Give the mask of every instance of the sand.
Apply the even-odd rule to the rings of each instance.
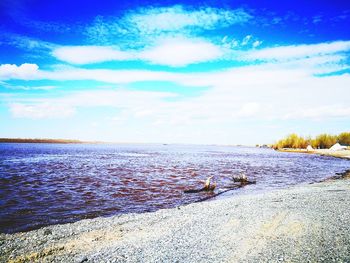
[[[326,156],[330,156],[338,158],[350,159],[350,150],[346,150],[334,151],[327,149],[315,149],[311,151],[309,151],[305,149],[300,149],[286,148],[284,149],[280,149],[277,151],[286,152],[299,153],[316,154]]]

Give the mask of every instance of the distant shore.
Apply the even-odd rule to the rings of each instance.
[[[45,139],[47,138],[39,139],[20,138],[0,138],[0,143],[53,143],[70,144],[74,144],[93,143],[100,143],[98,142],[89,142],[71,139]]]
[[[283,152],[301,153],[312,154],[316,154],[324,156],[330,156],[339,158],[350,159],[350,150],[333,151],[328,149],[313,149],[315,150],[297,149],[287,148],[285,149],[278,149],[278,151]]]
[[[298,186],[264,193],[244,195],[182,206],[177,208],[160,210],[152,213],[128,214],[106,218],[97,218],[69,224],[51,226],[25,233],[7,234],[0,234],[0,262],[178,262],[350,262],[350,187],[349,173],[342,175],[342,179]]]

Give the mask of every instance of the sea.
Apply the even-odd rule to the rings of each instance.
[[[280,152],[265,148],[209,145],[139,144],[90,144],[0,143],[0,233],[11,233],[27,231],[49,225],[66,223],[88,218],[104,217],[129,213],[144,213],[174,207],[204,200],[208,201],[219,198],[233,198],[237,195],[258,193],[303,184],[318,182],[350,169],[350,161],[337,158],[317,155]],[[211,176],[217,186],[214,192],[185,193],[186,190],[202,188],[206,179]],[[232,178],[243,174],[256,183],[232,190],[233,186]],[[216,196],[222,192],[226,194]]]

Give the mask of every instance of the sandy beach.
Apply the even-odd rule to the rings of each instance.
[[[56,225],[25,233],[7,234],[0,234],[0,262],[7,262],[350,262],[350,179],[343,178],[319,183],[303,185],[271,192],[223,198],[150,213],[138,214],[127,214],[106,218],[89,219],[70,224]]]
[[[322,155],[337,157],[342,158],[350,159],[350,150],[336,151],[331,151],[328,149],[318,149],[314,151],[316,152],[315,153]]]
[[[338,158],[349,159],[350,159],[350,150],[334,151],[327,149],[316,149],[309,151],[305,149],[295,149],[289,148],[287,149],[280,149],[277,151],[286,152],[304,153],[311,154],[316,154],[324,156],[330,156]]]

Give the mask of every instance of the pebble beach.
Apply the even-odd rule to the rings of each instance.
[[[29,232],[12,234],[0,234],[0,262],[7,262],[350,262],[350,182],[348,174],[340,178],[312,184],[306,184],[285,189],[262,193],[241,195],[233,197],[216,199],[170,209],[163,209],[153,213],[127,214],[104,218],[82,220],[75,223],[50,226]]]

